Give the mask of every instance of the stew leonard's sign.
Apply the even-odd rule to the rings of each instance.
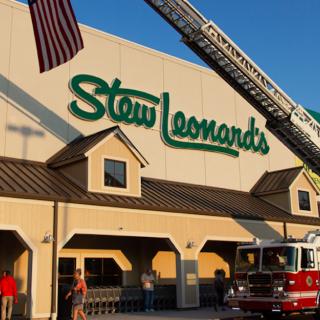
[[[81,108],[77,100],[73,100],[69,105],[69,109],[73,115],[84,120],[91,121],[96,121],[102,118],[106,114],[113,121],[118,123],[133,124],[137,126],[142,126],[146,128],[151,128],[155,126],[157,114],[156,109],[158,105],[161,109],[161,128],[160,128],[162,140],[169,146],[176,148],[208,151],[221,153],[237,157],[239,156],[239,149],[250,151],[264,155],[268,153],[270,149],[266,139],[265,133],[255,126],[255,117],[249,118],[249,124],[248,129],[244,131],[236,126],[229,126],[224,123],[219,124],[214,120],[209,120],[205,119],[199,120],[194,116],[187,118],[185,114],[181,111],[176,112],[169,122],[170,100],[169,93],[163,92],[159,97],[145,92],[121,87],[121,81],[115,77],[111,85],[102,79],[91,75],[84,74],[80,74],[73,77],[69,84],[70,88],[74,95],[85,102],[90,108]],[[88,92],[83,88],[83,84],[89,84],[94,86],[93,92]],[[106,101],[105,106],[96,96],[106,96]]]

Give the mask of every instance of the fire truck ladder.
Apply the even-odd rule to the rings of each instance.
[[[267,128],[273,133],[316,173],[320,175],[320,124],[301,106],[297,104],[285,93],[220,29],[211,21],[209,21],[186,0],[144,0],[151,7],[182,35],[182,41],[190,48],[205,62],[253,105],[267,120]]]

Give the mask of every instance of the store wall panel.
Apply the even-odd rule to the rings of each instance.
[[[236,124],[235,103],[235,92],[229,85],[214,73],[210,74],[203,72],[201,76],[203,108],[203,117],[209,121],[211,120],[215,120],[218,126],[224,123],[231,126]],[[239,189],[240,185],[239,159],[223,154],[212,152],[204,152],[205,162],[206,184],[211,185],[220,186],[224,188]]]
[[[195,116],[200,120],[203,116],[202,99],[201,76],[201,72],[192,68],[190,68],[182,64],[176,63],[165,58],[164,63],[164,86],[163,90],[170,93],[170,112],[173,114],[179,111],[184,112],[187,118]]]
[[[160,284],[170,285],[171,284],[176,284],[176,256],[175,252],[167,251],[158,251],[156,255],[154,257],[152,261],[152,268],[155,273],[156,273],[157,283]]]
[[[13,9],[9,6],[0,3],[0,30],[4,30],[6,32],[1,32],[1,48],[0,71],[0,129],[0,155],[3,156],[5,151],[5,144],[6,120],[8,104],[7,97],[9,82],[9,72],[10,52],[12,29]]]
[[[245,191],[249,191],[262,175],[266,171],[269,169],[269,156],[272,151],[273,153],[272,146],[270,146],[270,150],[268,154],[264,155],[258,152],[248,151],[244,150],[240,150],[239,161],[239,167],[241,179],[241,190]],[[255,128],[257,128],[266,135],[268,134],[265,125],[266,121],[263,116],[250,105],[243,97],[237,93],[235,94],[236,108],[236,123],[244,132],[249,129],[250,118],[253,117],[255,118]],[[268,138],[267,140],[268,144],[269,142]]]
[[[286,211],[291,213],[290,195],[290,193],[288,192],[280,192],[282,193],[278,193],[267,195],[261,196],[261,198],[278,207]]]
[[[93,30],[82,27],[81,30],[85,47],[85,49],[81,50],[75,58],[70,61],[70,79],[76,75],[83,74],[93,75],[102,79],[110,85],[114,79],[120,77],[121,64],[120,55],[120,45],[115,39],[113,42],[112,37]],[[68,111],[68,118],[69,128],[68,137],[69,141],[75,138],[80,133],[84,135],[88,135],[115,125],[106,115],[101,119],[97,121],[85,121],[78,118]],[[86,110],[91,111],[87,104],[74,96],[68,88],[64,86],[63,90],[67,91],[69,95],[68,102],[72,101],[76,99],[80,107]],[[96,87],[92,85],[84,85],[85,90],[90,93]],[[106,95],[96,96],[105,106],[106,100]],[[67,109],[66,105],[62,108]]]
[[[199,279],[200,283],[213,283],[214,276],[217,269],[223,269],[225,273],[226,278],[230,278],[230,268],[229,264],[225,261],[223,257],[219,256],[217,253],[213,252],[200,252],[198,260],[199,275]]]
[[[204,185],[206,177],[205,174],[205,160],[203,152],[194,152],[193,150],[179,149],[175,149],[170,147],[166,147],[166,179],[174,181],[182,181],[190,183],[199,184]]]
[[[317,229],[317,227],[315,226],[306,225],[292,224],[287,224],[287,232],[288,236],[292,236],[294,238],[302,239],[309,231],[313,231]]]
[[[294,167],[296,166],[295,158],[296,160],[296,158],[294,154],[275,136],[271,133],[272,132],[267,131],[268,135],[267,136],[269,143],[270,147],[269,160],[269,171],[273,171],[278,170]]]
[[[142,154],[148,162],[149,164],[145,167],[141,169],[141,175],[145,177],[151,177],[161,179],[166,179],[166,148],[164,144],[161,139],[159,130],[154,129],[147,129],[139,127],[126,125],[121,125],[121,129],[129,138],[135,146]]]
[[[121,51],[120,55],[121,59],[121,66],[120,79],[122,83],[121,87],[134,89],[149,93],[159,97],[162,92],[163,88],[163,60],[161,56],[139,50],[140,49],[133,46],[128,46],[124,44],[120,44]]]
[[[6,134],[6,146],[5,155],[11,157],[34,159],[41,161],[45,161],[49,152],[55,148],[60,149],[66,141],[68,124],[66,120],[68,116],[68,111],[66,107],[68,100],[68,93],[66,89],[68,84],[69,75],[67,66],[59,67],[49,72],[40,74],[37,58],[36,47],[30,17],[26,12],[19,10],[14,10],[12,25],[12,34],[8,96],[11,101],[8,110]],[[24,151],[28,142],[28,152]]]

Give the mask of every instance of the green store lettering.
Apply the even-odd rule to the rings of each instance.
[[[236,157],[239,157],[239,149],[250,151],[264,155],[268,153],[270,149],[264,132],[260,131],[256,126],[256,121],[254,117],[249,118],[248,130],[244,131],[240,128],[235,126],[229,126],[225,123],[219,124],[214,120],[209,120],[205,119],[199,120],[193,116],[187,118],[182,111],[178,111],[172,116],[170,122],[170,98],[169,93],[165,92],[159,97],[153,95],[142,91],[131,89],[121,88],[121,81],[116,78],[110,85],[102,79],[91,75],[81,74],[73,77],[69,84],[71,90],[76,97],[84,101],[90,107],[82,109],[77,100],[73,100],[69,105],[69,109],[73,115],[84,120],[91,121],[96,121],[102,118],[106,114],[113,121],[119,123],[131,124],[148,128],[153,128],[156,123],[157,114],[156,107],[160,105],[161,111],[161,139],[169,146],[176,148],[208,151],[222,153]],[[84,84],[90,84],[94,86],[93,92],[86,91],[83,87]],[[100,96],[105,97],[105,103],[104,105],[98,97]]]

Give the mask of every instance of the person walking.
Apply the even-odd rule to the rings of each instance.
[[[71,295],[72,297],[72,302],[73,308],[72,306],[73,314],[73,320],[77,320],[79,314],[83,320],[86,320],[86,317],[83,311],[83,303],[87,292],[87,288],[85,280],[81,279],[81,269],[76,269],[73,276],[74,280],[70,289],[70,290],[64,299],[68,300]]]
[[[2,276],[0,280],[0,284],[1,304],[1,320],[5,320],[7,319],[11,320],[12,314],[13,304],[17,304],[18,302],[17,291],[16,283],[9,270],[5,271],[3,271]]]
[[[142,273],[141,280],[143,290],[144,304],[144,311],[147,312],[152,312],[154,311],[153,307],[154,293],[154,287],[155,279],[151,269],[149,267],[143,275]]]

